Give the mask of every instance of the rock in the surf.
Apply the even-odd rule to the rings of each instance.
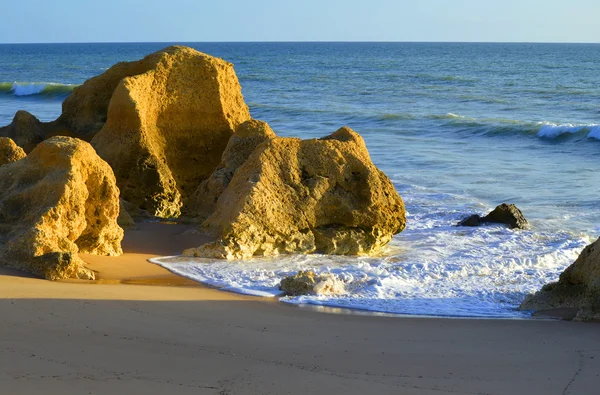
[[[561,275],[558,282],[547,284],[538,292],[527,297],[520,307],[521,310],[533,310],[537,311],[558,308],[577,308],[576,320],[600,320],[600,238],[583,250],[575,262],[568,267]]]
[[[341,294],[345,293],[345,284],[340,280],[331,274],[326,274],[318,275],[309,270],[307,271],[299,271],[297,274],[283,278],[280,283],[279,289],[283,291],[285,295],[292,296],[306,295],[310,294],[323,295]]]
[[[219,165],[223,151],[237,126],[251,118],[241,93],[241,89],[232,64],[186,47],[173,46],[148,56],[141,61],[117,64],[103,74],[90,80],[74,91],[62,117],[71,120],[70,127],[88,135],[101,127],[92,140],[92,144],[100,156],[112,166],[123,198],[151,215],[162,217],[178,217],[182,204]],[[82,104],[73,103],[73,113],[65,111],[78,96],[83,99]]]
[[[190,199],[186,207],[185,214],[195,217],[199,220],[204,220],[211,214],[218,199],[229,184],[235,172],[248,158],[260,144],[268,140],[275,138],[275,134],[267,123],[257,120],[250,120],[241,124],[230,139],[222,156],[221,162],[217,168],[207,180],[203,181]]]
[[[495,223],[506,224],[512,229],[525,229],[529,228],[529,224],[523,215],[520,209],[519,209],[513,204],[509,204],[503,203],[495,208],[494,210],[487,215],[483,217],[477,214],[469,216],[458,223],[457,226],[468,226],[470,227],[483,225],[487,223]]]
[[[185,251],[184,255],[237,259],[288,253],[305,253],[320,252],[329,254],[362,255],[375,253],[391,240],[392,236],[405,228],[405,208],[402,200],[387,176],[372,164],[363,138],[349,128],[343,127],[331,135],[320,139],[270,138],[260,144],[237,170],[216,203],[213,212],[203,223],[203,228],[216,237],[218,241]]]
[[[23,149],[17,145],[15,143],[12,139],[5,137],[0,137],[0,166],[6,164],[14,162],[21,159],[25,157],[26,155]]]
[[[67,137],[53,137],[41,143],[25,158],[0,167],[0,264],[25,271],[51,279],[73,278],[94,279],[94,273],[86,268],[77,253],[82,252],[100,255],[117,255],[122,253],[120,244],[124,231],[116,224],[119,211],[119,193],[113,173],[109,165],[100,158],[89,144],[81,140]]]

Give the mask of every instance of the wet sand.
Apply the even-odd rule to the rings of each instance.
[[[128,234],[124,244],[126,255],[114,258],[82,256],[98,274],[99,281],[92,284],[74,281],[50,282],[7,269],[0,269],[0,367],[0,394],[306,394],[595,394],[600,384],[600,325],[554,320],[477,320],[385,317],[321,313],[268,300],[218,291],[181,278],[145,260],[148,256],[176,254],[181,244],[188,246],[202,237],[184,225],[166,226],[158,224],[144,226]]]

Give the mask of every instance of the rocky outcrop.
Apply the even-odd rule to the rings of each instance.
[[[117,80],[116,71],[123,69],[130,75],[118,81],[107,105],[105,123],[92,140],[92,144],[100,156],[112,166],[123,198],[151,215],[162,217],[178,217],[182,203],[211,175],[220,162],[222,154],[234,130],[242,123],[250,118],[249,111],[243,100],[240,86],[231,64],[221,60],[185,47],[171,47],[138,61],[141,72],[133,75],[133,71],[139,71],[134,64],[118,64],[104,74],[91,80],[73,93],[73,97],[84,95],[90,99],[81,106],[90,116],[70,125],[89,134],[96,128],[81,125],[98,125],[105,119],[100,116],[104,108],[104,99],[109,96],[101,89],[99,105],[93,100],[98,89],[104,88],[103,78],[108,78],[109,87]]]
[[[222,154],[235,129],[251,117],[243,99],[240,86],[232,64],[186,47],[173,46],[150,55],[139,61],[118,63],[99,76],[93,77],[77,88],[64,100],[62,114],[55,122],[43,123],[25,111],[18,111],[12,124],[0,129],[0,136],[10,137],[28,153],[44,139],[55,135],[72,136],[91,142],[100,156],[112,166],[123,197],[138,209],[159,217],[178,217],[182,205],[198,187],[202,181],[206,180],[220,163]]]
[[[301,140],[294,138],[269,138],[260,144],[235,172],[227,187],[219,197],[212,213],[203,224],[204,229],[217,238],[216,242],[185,251],[184,255],[238,259],[245,259],[257,255],[274,255],[284,253],[302,253],[321,252],[329,254],[361,255],[375,253],[405,227],[405,210],[402,200],[385,174],[376,168],[371,161],[363,139],[349,128],[345,127],[322,139]]]
[[[538,292],[527,297],[520,307],[521,310],[533,310],[538,311],[559,308],[574,308],[578,309],[575,320],[600,320],[600,238],[583,250],[575,262],[571,265],[561,274],[558,282],[547,284]]]
[[[495,223],[506,224],[512,229],[525,229],[529,228],[529,224],[520,210],[513,204],[509,204],[503,203],[495,208],[494,210],[484,217],[482,217],[476,214],[468,217],[459,222],[456,226],[467,226],[471,227],[483,225],[487,223]]]
[[[0,166],[6,164],[14,162],[21,159],[25,157],[26,155],[23,149],[17,145],[15,143],[12,139],[5,137],[0,137]]]
[[[72,278],[93,279],[94,273],[85,268],[77,253],[81,252],[102,255],[117,255],[122,253],[120,244],[124,232],[116,223],[119,212],[119,193],[113,173],[107,163],[101,160],[89,144],[77,139],[66,137],[53,137],[41,143],[25,158],[0,167],[0,227],[0,263],[15,268],[51,279]]]
[[[280,281],[279,289],[283,291],[286,296],[294,296],[314,294],[319,295],[337,295],[345,293],[345,284],[341,281],[331,274],[326,274],[318,275],[309,270],[310,271],[300,271],[295,275],[286,277]]]
[[[198,218],[198,220],[204,220],[211,214],[218,199],[229,184],[235,172],[248,158],[260,144],[268,140],[275,138],[275,134],[267,123],[257,120],[250,120],[243,123],[236,129],[235,133],[230,139],[225,150],[222,155],[221,162],[216,169],[207,180],[203,181],[189,200],[186,209],[186,214],[190,216]]]
[[[46,134],[40,121],[33,115],[26,111],[20,110],[15,115],[11,124],[0,128],[0,136],[7,137],[11,139],[26,152],[30,152],[35,146],[44,140]]]

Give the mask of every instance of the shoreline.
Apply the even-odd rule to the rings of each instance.
[[[99,276],[97,281],[68,280],[52,282],[5,268],[0,268],[0,313],[6,319],[0,329],[0,392],[33,395],[73,395],[82,393],[175,394],[362,394],[366,393],[430,395],[442,393],[511,395],[517,393],[540,395],[567,393],[587,393],[596,386],[600,369],[600,341],[596,324],[544,319],[498,319],[404,316],[335,309],[333,315],[316,306],[283,304],[272,298],[260,298],[223,291],[179,276],[145,260],[153,251],[164,251],[177,247],[178,241],[190,236],[186,225],[140,225],[137,231],[129,231],[124,244],[126,252],[122,257],[81,256]],[[146,233],[162,238],[167,233],[171,235],[168,243],[152,243]],[[135,248],[137,240],[151,247],[146,254]]]
[[[212,289],[202,286],[115,283],[53,282],[1,272],[0,286],[3,290],[0,308],[5,324],[0,327],[0,390],[10,394],[46,395],[94,393],[164,394],[300,394],[363,393],[428,395],[441,393],[532,394],[588,393],[596,387],[600,366],[600,341],[595,324],[549,320],[509,320],[395,317],[354,314],[331,314]]]
[[[135,229],[126,231],[123,243],[124,254],[117,257],[108,257],[86,254],[78,254],[97,275],[97,279],[93,281],[77,280],[61,280],[65,282],[106,284],[142,285],[184,287],[200,287],[211,291],[236,295],[245,298],[251,298],[270,303],[280,303],[288,306],[313,310],[320,313],[349,315],[386,316],[398,318],[419,318],[481,320],[572,320],[575,313],[569,309],[556,309],[541,311],[522,317],[486,317],[392,313],[388,312],[309,303],[297,303],[281,301],[278,296],[265,296],[255,293],[226,289],[196,280],[172,271],[154,260],[171,256],[178,256],[183,249],[190,247],[191,243],[201,243],[211,240],[208,236],[197,231],[194,225],[162,221],[137,222]]]

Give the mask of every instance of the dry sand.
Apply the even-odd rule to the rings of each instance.
[[[384,317],[319,313],[313,310],[214,290],[183,279],[145,261],[145,257],[177,253],[181,244],[198,241],[202,237],[183,226],[145,225],[137,231],[129,232],[125,243],[126,255],[116,258],[84,257],[98,273],[99,283],[50,282],[5,269],[0,270],[0,395],[137,394],[527,394],[571,394],[578,395],[597,394],[600,386],[600,325],[544,320],[470,320]]]

